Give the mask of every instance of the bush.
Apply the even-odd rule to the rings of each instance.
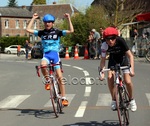
[[[11,45],[20,45],[24,46],[25,44],[25,40],[29,38],[27,37],[1,37],[0,40],[1,51],[3,52],[6,46],[7,47]]]

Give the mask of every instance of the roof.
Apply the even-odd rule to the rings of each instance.
[[[10,17],[30,17],[31,18],[33,14],[31,13],[33,12],[28,11],[30,10],[15,7],[0,7],[0,16],[6,17],[10,16],[8,17],[12,16]]]
[[[55,17],[59,19],[63,19],[64,17],[64,13],[69,13],[71,15],[75,13],[78,13],[79,12],[76,8],[71,5],[73,4],[53,4],[49,5],[33,5],[30,7],[30,11],[34,13],[36,13],[34,12],[38,13],[39,16],[42,17],[46,14],[51,14],[55,16]]]
[[[150,21],[150,13],[142,13],[144,14],[140,14],[136,16],[137,21]]]

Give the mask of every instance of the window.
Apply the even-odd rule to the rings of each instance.
[[[9,23],[8,19],[6,20],[5,21],[5,28],[9,28]]]
[[[37,29],[37,22],[35,20],[34,25],[34,29]]]
[[[27,20],[24,20],[23,23],[23,28],[26,29],[27,25]]]
[[[16,29],[20,28],[19,27],[19,20],[16,20]]]
[[[38,37],[36,36],[34,36],[34,40],[37,41],[38,39]]]

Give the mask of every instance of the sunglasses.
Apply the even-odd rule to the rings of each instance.
[[[43,23],[54,23],[54,21],[46,21]]]
[[[116,38],[116,36],[110,36],[105,39],[108,41],[117,39]]]

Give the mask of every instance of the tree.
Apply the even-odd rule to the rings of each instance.
[[[138,14],[139,14],[145,11],[145,7],[147,6],[148,1],[146,0],[95,0],[93,3],[94,7],[95,6],[99,5],[104,7],[104,8],[107,13],[107,23],[108,21],[109,25],[120,26],[120,25],[128,22],[132,22]]]
[[[30,4],[32,5],[35,4],[33,5],[45,4],[46,4],[46,0],[32,0],[34,1]]]
[[[10,7],[14,7],[18,6],[17,3],[17,1],[15,0],[8,0],[8,6]]]

